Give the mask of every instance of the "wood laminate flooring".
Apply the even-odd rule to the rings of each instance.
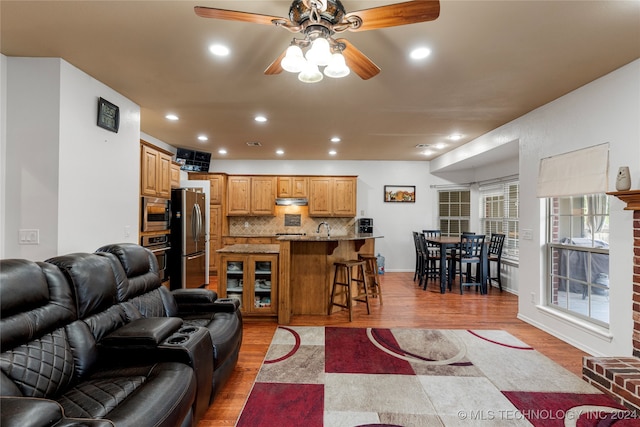
[[[440,294],[438,284],[430,280],[426,292],[413,281],[413,273],[387,273],[381,277],[383,305],[376,298],[371,301],[371,314],[367,316],[364,304],[358,304],[354,312],[354,321],[349,323],[347,310],[336,312],[329,316],[292,316],[291,326],[304,326],[378,327],[383,328],[395,327],[433,329],[503,329],[523,341],[576,375],[581,377],[582,367],[582,357],[588,354],[516,318],[518,303],[517,296],[493,287],[487,295],[481,295],[469,287],[462,296],[454,284],[454,291]],[[239,416],[277,327],[276,320],[254,320],[245,316],[243,342],[236,370],[217,396],[198,427],[233,426]],[[209,288],[216,290],[217,279],[213,276]]]

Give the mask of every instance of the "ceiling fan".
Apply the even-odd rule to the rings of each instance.
[[[293,0],[289,12],[289,18],[215,8],[195,6],[195,13],[201,17],[271,25],[284,28],[293,33],[301,33],[305,38],[294,38],[288,48],[274,61],[268,66],[264,73],[268,75],[280,74],[283,70],[299,73],[298,78],[302,81],[311,83],[323,79],[317,66],[326,66],[323,73],[330,77],[345,77],[351,69],[364,80],[374,77],[381,69],[347,40],[343,38],[334,39],[333,35],[348,31],[364,31],[429,21],[437,19],[440,12],[439,0],[422,0],[408,1],[347,13],[340,0]],[[309,48],[304,56],[301,48]]]

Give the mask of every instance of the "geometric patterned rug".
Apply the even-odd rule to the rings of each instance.
[[[337,426],[554,426],[639,426],[640,422],[628,410],[581,379],[506,332],[499,330],[446,330],[316,327],[287,327],[279,326],[275,334],[255,383],[237,423],[237,427]]]

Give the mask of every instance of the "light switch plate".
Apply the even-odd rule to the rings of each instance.
[[[19,229],[19,244],[24,245],[39,245],[39,229]]]

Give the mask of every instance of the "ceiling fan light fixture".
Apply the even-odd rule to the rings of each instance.
[[[328,65],[324,70],[324,74],[329,77],[334,78],[340,78],[345,77],[350,74],[350,69],[346,64],[344,56],[340,53],[335,53],[331,55],[331,59]]]
[[[324,66],[328,65],[330,61],[332,56],[329,42],[326,38],[322,37],[317,37],[312,43],[311,48],[307,51],[306,56],[307,61],[312,63],[318,66]]]
[[[323,74],[319,71],[318,66],[312,63],[307,61],[307,62],[304,68],[298,75],[299,80],[305,83],[315,83],[321,81],[323,78]]]
[[[282,68],[286,71],[294,73],[298,73],[302,71],[305,65],[306,61],[302,51],[297,45],[292,45],[287,48],[286,56],[282,59],[281,64]]]

